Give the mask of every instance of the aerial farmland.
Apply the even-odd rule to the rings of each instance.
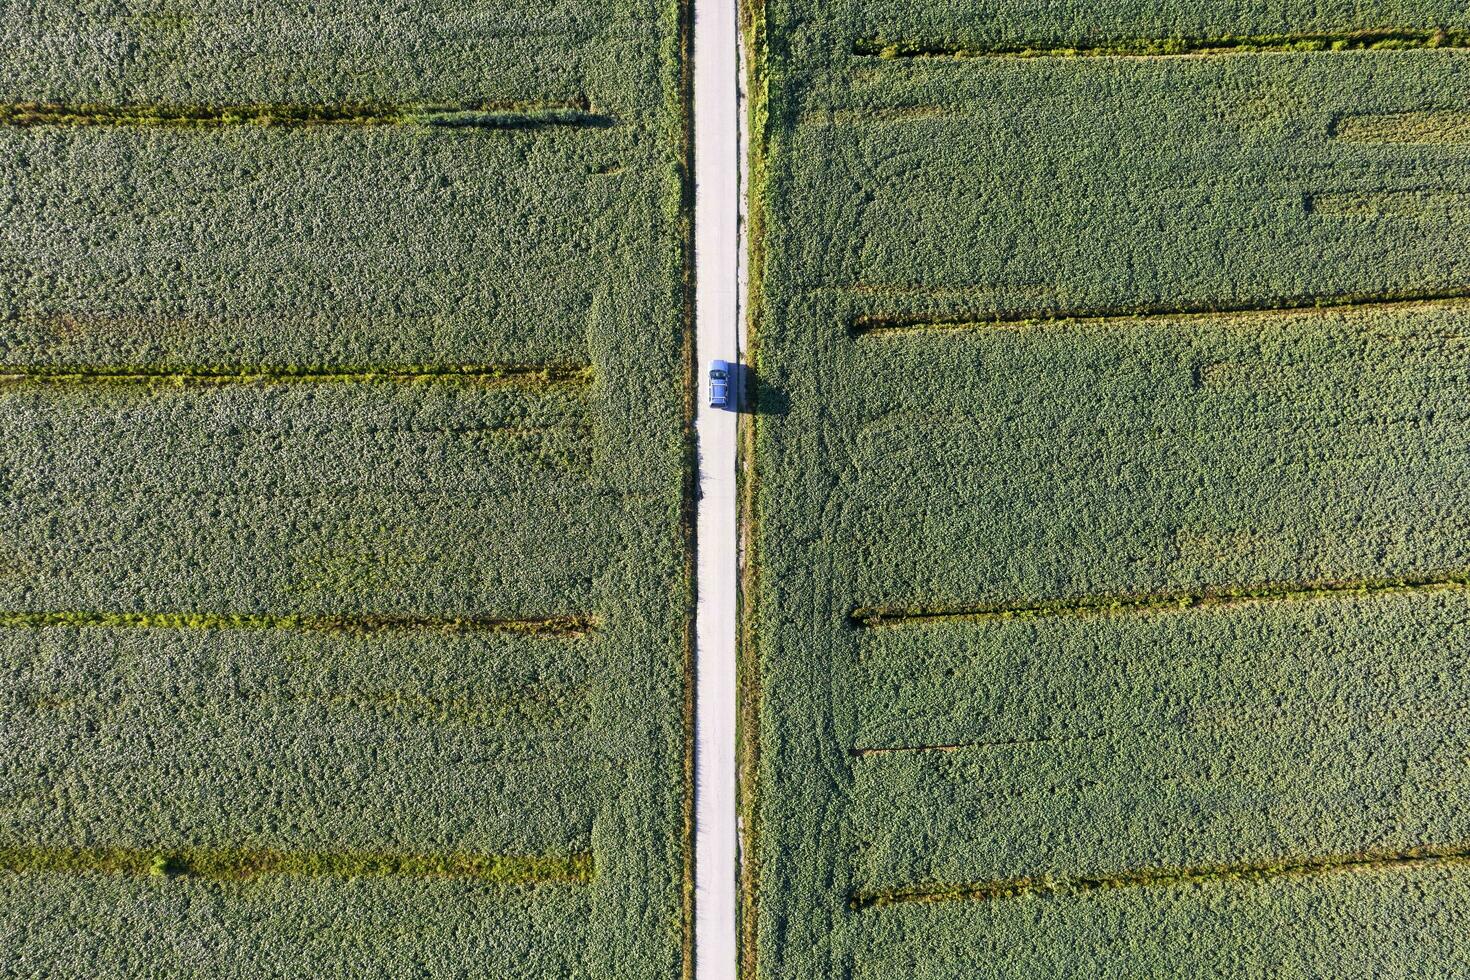
[[[0,635],[0,977],[676,978],[687,960],[689,628],[684,10],[677,2],[315,3],[44,3],[0,9],[0,167],[5,175],[0,255]]]
[[[386,4],[46,0],[0,8],[0,967],[0,978],[702,980],[1370,979],[1470,977],[1470,220],[1470,11],[1447,0],[750,0],[635,0]]]
[[[746,979],[1450,977],[1470,973],[1463,923],[1470,910],[1470,677],[1465,666],[1470,608],[1470,377],[1470,14],[1450,2],[967,3],[769,0],[753,9],[752,365],[758,384],[749,430],[743,805]]]

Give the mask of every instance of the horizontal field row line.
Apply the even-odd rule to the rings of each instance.
[[[851,623],[861,628],[888,628],[936,622],[998,622],[1063,617],[1077,618],[1114,614],[1140,614],[1230,607],[1263,602],[1296,601],[1352,596],[1366,596],[1470,590],[1470,569],[1453,569],[1409,576],[1329,580],[1283,581],[1218,586],[1193,590],[1175,590],[1146,593],[1112,593],[1043,600],[944,606],[871,606],[855,608],[850,614]]]
[[[856,315],[849,322],[850,333],[857,338],[879,338],[929,332],[956,332],[1053,327],[1076,323],[1106,324],[1111,322],[1160,320],[1219,321],[1286,315],[1408,311],[1466,305],[1470,297],[1470,286],[1446,289],[1387,291],[1371,293],[1287,297],[1268,301],[1096,307],[1010,311],[968,311],[937,315],[886,313]]]
[[[263,706],[271,710],[284,706],[310,706],[362,715],[376,715],[402,721],[473,726],[493,725],[512,718],[522,721],[557,718],[588,704],[591,694],[589,685],[538,683],[479,693],[475,697],[424,693],[406,688],[372,688],[334,687],[328,691],[262,685],[257,688],[242,684],[208,696],[212,707],[246,705]],[[71,687],[34,684],[19,688],[0,688],[0,712],[15,718],[12,709],[43,715],[66,713],[105,715],[129,702],[164,697],[152,692],[108,692],[91,689],[84,691]]]
[[[239,127],[276,128],[357,127],[432,127],[499,130],[535,130],[555,127],[606,128],[616,123],[613,117],[593,111],[586,99],[555,102],[496,102],[492,101],[394,104],[373,102],[303,103],[169,104],[22,102],[0,102],[0,127],[129,127],[188,129]]]
[[[546,883],[588,884],[595,876],[594,856],[585,850],[564,855],[512,855],[480,852],[297,851],[270,849],[158,849],[111,847],[64,848],[56,847],[0,847],[0,873],[59,873],[192,878],[220,882],[253,880],[268,877],[287,877],[343,880],[361,878],[451,879],[482,884],[515,885]]]
[[[468,363],[458,364],[312,366],[274,365],[110,365],[0,365],[0,384],[207,386],[262,384],[363,384],[386,383],[407,384],[433,382],[460,383],[481,386],[527,388],[591,384],[595,371],[587,364]]]
[[[855,911],[887,906],[958,901],[993,901],[1029,897],[1074,897],[1105,890],[1258,881],[1356,871],[1406,870],[1439,866],[1462,866],[1470,862],[1470,844],[1463,843],[1318,856],[1293,856],[1256,861],[1138,869],[1094,875],[1068,876],[1028,876],[957,885],[936,883],[877,890],[853,890],[849,903]]]
[[[434,616],[403,614],[264,614],[98,611],[0,611],[0,629],[43,629],[70,628],[143,630],[230,631],[287,631],[362,636],[390,633],[438,633],[455,635],[485,633],[514,634],[534,637],[571,638],[588,635],[600,626],[600,618],[588,615],[566,615],[518,618],[464,616]]]
[[[858,39],[852,43],[851,53],[857,57],[887,59],[1060,59],[1204,57],[1229,55],[1361,51],[1457,50],[1470,49],[1470,32],[1434,27],[1386,27],[1342,32],[1310,32],[1202,37],[1177,36],[1048,42],[1044,41],[991,44],[975,44],[945,40],[887,40],[879,38]]]

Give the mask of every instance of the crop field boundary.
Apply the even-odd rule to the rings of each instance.
[[[617,124],[613,117],[596,112],[585,99],[556,102],[530,102],[360,103],[122,104],[35,102],[0,102],[0,127],[135,127],[189,129],[236,127],[285,128],[405,126],[501,130],[532,130],[556,127],[606,128]]]
[[[1411,576],[1331,580],[1266,582],[1193,590],[1088,595],[1075,598],[945,607],[859,607],[850,614],[851,623],[861,628],[890,628],[934,622],[997,622],[1058,617],[1077,618],[1115,614],[1136,614],[1232,607],[1263,602],[1298,601],[1339,597],[1470,591],[1470,569],[1459,569]]]
[[[216,386],[262,384],[345,384],[453,382],[485,386],[532,388],[536,387],[589,385],[595,375],[591,365],[549,364],[485,363],[481,364],[354,366],[173,366],[151,365],[90,366],[58,365],[0,365],[0,386],[23,384],[121,386]]]
[[[245,881],[268,877],[335,879],[380,878],[449,879],[481,884],[522,885],[545,883],[590,884],[595,877],[594,856],[586,850],[565,855],[511,855],[475,852],[301,851],[266,849],[159,849],[108,847],[76,848],[28,847],[0,847],[0,874],[58,873],[191,878],[220,882]]]
[[[1228,320],[1318,313],[1337,314],[1358,311],[1404,312],[1470,305],[1469,286],[1453,289],[1291,297],[1268,303],[1149,305],[983,313],[967,312],[942,315],[922,314],[861,314],[852,318],[848,327],[855,338],[878,338],[919,333],[1043,328],[1076,323],[1097,324],[1139,320],[1188,321]]]
[[[1470,48],[1470,33],[1439,28],[1385,27],[1357,31],[1243,35],[1224,35],[1216,37],[1153,37],[1100,40],[1085,39],[1072,42],[1025,42],[1009,44],[979,45],[943,40],[889,40],[877,38],[855,40],[850,51],[856,57],[884,59],[1069,59],[1202,57],[1240,55],[1374,51],[1459,50]]]
[[[95,628],[133,630],[249,631],[289,631],[364,636],[402,632],[457,634],[496,633],[555,638],[574,638],[593,633],[601,624],[596,616],[574,615],[521,618],[467,617],[379,614],[246,614],[162,612],[74,611],[0,611],[0,629]]]
[[[850,897],[851,908],[859,911],[897,905],[968,901],[993,901],[1030,897],[1074,897],[1107,890],[1261,881],[1355,871],[1409,870],[1426,867],[1460,867],[1470,863],[1470,844],[1424,846],[1397,850],[1373,850],[1322,856],[1286,857],[1256,861],[1139,869],[1089,876],[1036,876],[994,880],[965,885],[935,884],[876,890],[855,890]]]

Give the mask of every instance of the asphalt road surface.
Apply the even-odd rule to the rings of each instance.
[[[696,666],[697,677],[695,775],[696,899],[695,948],[697,980],[733,980],[737,976],[736,625],[738,565],[736,470],[736,412],[708,408],[708,363],[715,358],[738,362],[743,284],[741,213],[743,201],[739,40],[736,0],[704,0],[696,6],[695,37],[696,328],[700,373],[699,408],[696,422],[699,458]]]

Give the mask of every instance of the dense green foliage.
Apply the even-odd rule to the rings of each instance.
[[[363,4],[203,0],[119,5],[61,0],[0,8],[0,167],[5,175],[0,250],[0,932],[0,977],[677,978],[684,951],[686,619],[682,9],[671,0]]]
[[[1470,622],[1470,445],[1465,358],[1470,348],[1470,63],[1464,6],[1439,1],[1082,3],[767,0],[761,12],[757,163],[759,309],[756,332],[754,656],[760,691],[753,809],[758,975],[765,978],[1446,977],[1469,972],[1470,836],[1464,627]]]

